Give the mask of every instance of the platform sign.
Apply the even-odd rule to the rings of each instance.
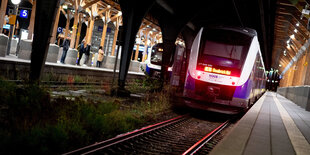
[[[62,27],[58,27],[57,30],[58,33],[63,33],[63,28]]]
[[[10,15],[9,18],[9,24],[11,25],[15,25],[16,19],[16,15]]]
[[[19,16],[22,18],[28,18],[28,10],[20,10]]]
[[[8,24],[4,25],[3,24],[3,29],[8,29],[9,30],[10,29],[10,25]]]

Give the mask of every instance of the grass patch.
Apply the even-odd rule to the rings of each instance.
[[[63,96],[54,98],[51,98],[47,90],[34,85],[30,85],[18,86],[12,83],[0,79],[0,92],[2,96],[0,100],[0,154],[60,154],[99,141],[113,137],[118,134],[131,131],[142,126],[148,120],[156,118],[156,114],[169,108],[168,97],[167,92],[160,92],[148,94],[140,101],[133,103],[122,103],[126,101],[119,99],[112,99],[108,101],[93,100],[89,98],[75,97],[71,99],[67,99]]]

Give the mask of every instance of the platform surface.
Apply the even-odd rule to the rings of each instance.
[[[86,66],[81,66],[68,64],[64,64],[57,62],[58,63],[49,62],[45,62],[45,65],[57,67],[62,67],[67,68],[78,69],[89,70],[98,71],[109,72],[113,73],[113,69],[103,68],[92,67]],[[20,59],[15,56],[9,55],[4,56],[6,57],[0,57],[0,60],[5,61],[14,62],[18,62],[22,63],[29,64],[32,62],[29,60]],[[144,75],[144,74],[145,73],[141,72],[128,71],[128,74],[139,75],[145,76]],[[119,71],[117,68],[116,73],[120,72]]]
[[[303,109],[291,101],[276,93],[272,92],[266,92],[252,107],[223,139],[219,144],[217,144],[210,154],[215,155],[239,155],[243,154],[248,155],[290,155],[295,154],[306,155],[310,155],[310,112]]]

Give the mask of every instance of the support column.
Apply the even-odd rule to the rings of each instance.
[[[86,34],[84,38],[85,42],[87,41],[89,33],[90,23],[91,18],[90,16],[87,20],[87,23]]]
[[[74,19],[73,27],[72,28],[72,32],[70,44],[70,48],[74,48],[75,47],[75,43],[77,30],[77,25],[79,20],[78,5],[78,1],[76,0],[74,1],[75,5],[74,3],[75,6]]]
[[[88,32],[87,36],[88,34],[86,41],[87,44],[91,43],[91,39],[94,25],[94,21],[93,17],[90,17],[90,19]]]
[[[309,79],[310,75],[310,68],[309,70],[310,66],[309,68],[310,62],[310,49],[307,49],[308,52],[307,52],[305,56],[306,58],[306,60],[304,64],[305,68],[305,72],[303,76],[303,81],[304,81],[303,85],[310,85],[310,77]]]
[[[108,23],[107,22],[110,17],[110,10],[107,10],[105,13],[105,21],[103,27],[104,25],[101,39],[100,46],[102,46],[103,49],[105,41],[106,34]]]
[[[114,37],[112,46],[112,50],[111,55],[114,56],[115,55],[115,51],[116,43],[118,35],[119,30],[119,26],[121,18],[122,17],[118,17],[116,21],[116,28],[114,33]]]
[[[36,6],[37,0],[33,0],[31,15],[30,22],[28,29],[28,37],[27,39],[31,40],[32,38],[34,27],[35,22],[36,10]]]
[[[65,34],[64,38],[65,40],[68,36],[69,31],[70,19],[70,12],[68,8],[67,11],[67,18],[65,30]]]
[[[138,60],[139,48],[140,44],[137,44],[136,47],[135,55],[135,59],[133,60],[137,61]]]
[[[60,14],[61,6],[60,6],[57,11],[57,13],[55,18],[54,29],[53,27],[52,37],[50,43],[53,44],[55,43],[57,34],[57,30],[59,22]]]
[[[144,62],[146,58],[145,57],[147,54],[148,45],[147,42],[148,42],[149,30],[145,30],[145,37],[144,46],[144,50],[142,58],[142,62]]]
[[[81,30],[83,22],[82,18],[80,15],[79,22],[79,23],[77,35],[75,46],[75,49],[77,49],[78,45],[79,45],[80,37]]]
[[[0,33],[2,33],[3,27],[5,21],[5,17],[7,5],[8,0],[2,0],[1,3],[0,18]]]
[[[152,6],[155,2],[155,0],[147,0],[149,1],[141,0],[134,0],[130,1],[126,0],[119,0],[120,5],[123,12],[123,24],[124,32],[122,38],[123,45],[122,48],[120,66],[118,84],[118,86],[116,94],[120,96],[129,96],[130,92],[126,91],[124,87],[125,87],[125,82],[129,67],[131,55],[135,40],[135,36],[138,31],[141,24],[143,18],[147,12]],[[140,5],[144,6],[143,8],[139,7]],[[139,6],[135,4],[140,4]]]
[[[29,79],[31,83],[39,83],[40,77],[43,70],[46,58],[48,51],[50,41],[50,37],[52,36],[51,31],[55,21],[56,12],[59,6],[59,0],[38,0],[40,1],[37,1],[38,8],[37,6],[34,28],[34,35],[32,45],[32,52],[31,57],[30,72]]]

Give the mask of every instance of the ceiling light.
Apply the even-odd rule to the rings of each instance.
[[[11,1],[14,5],[18,5],[21,1],[22,0],[11,0]]]
[[[298,26],[299,26],[299,22],[295,25]]]
[[[293,34],[289,37],[293,39],[295,38],[295,35]]]
[[[296,29],[294,29],[294,32],[297,33],[299,31]]]

